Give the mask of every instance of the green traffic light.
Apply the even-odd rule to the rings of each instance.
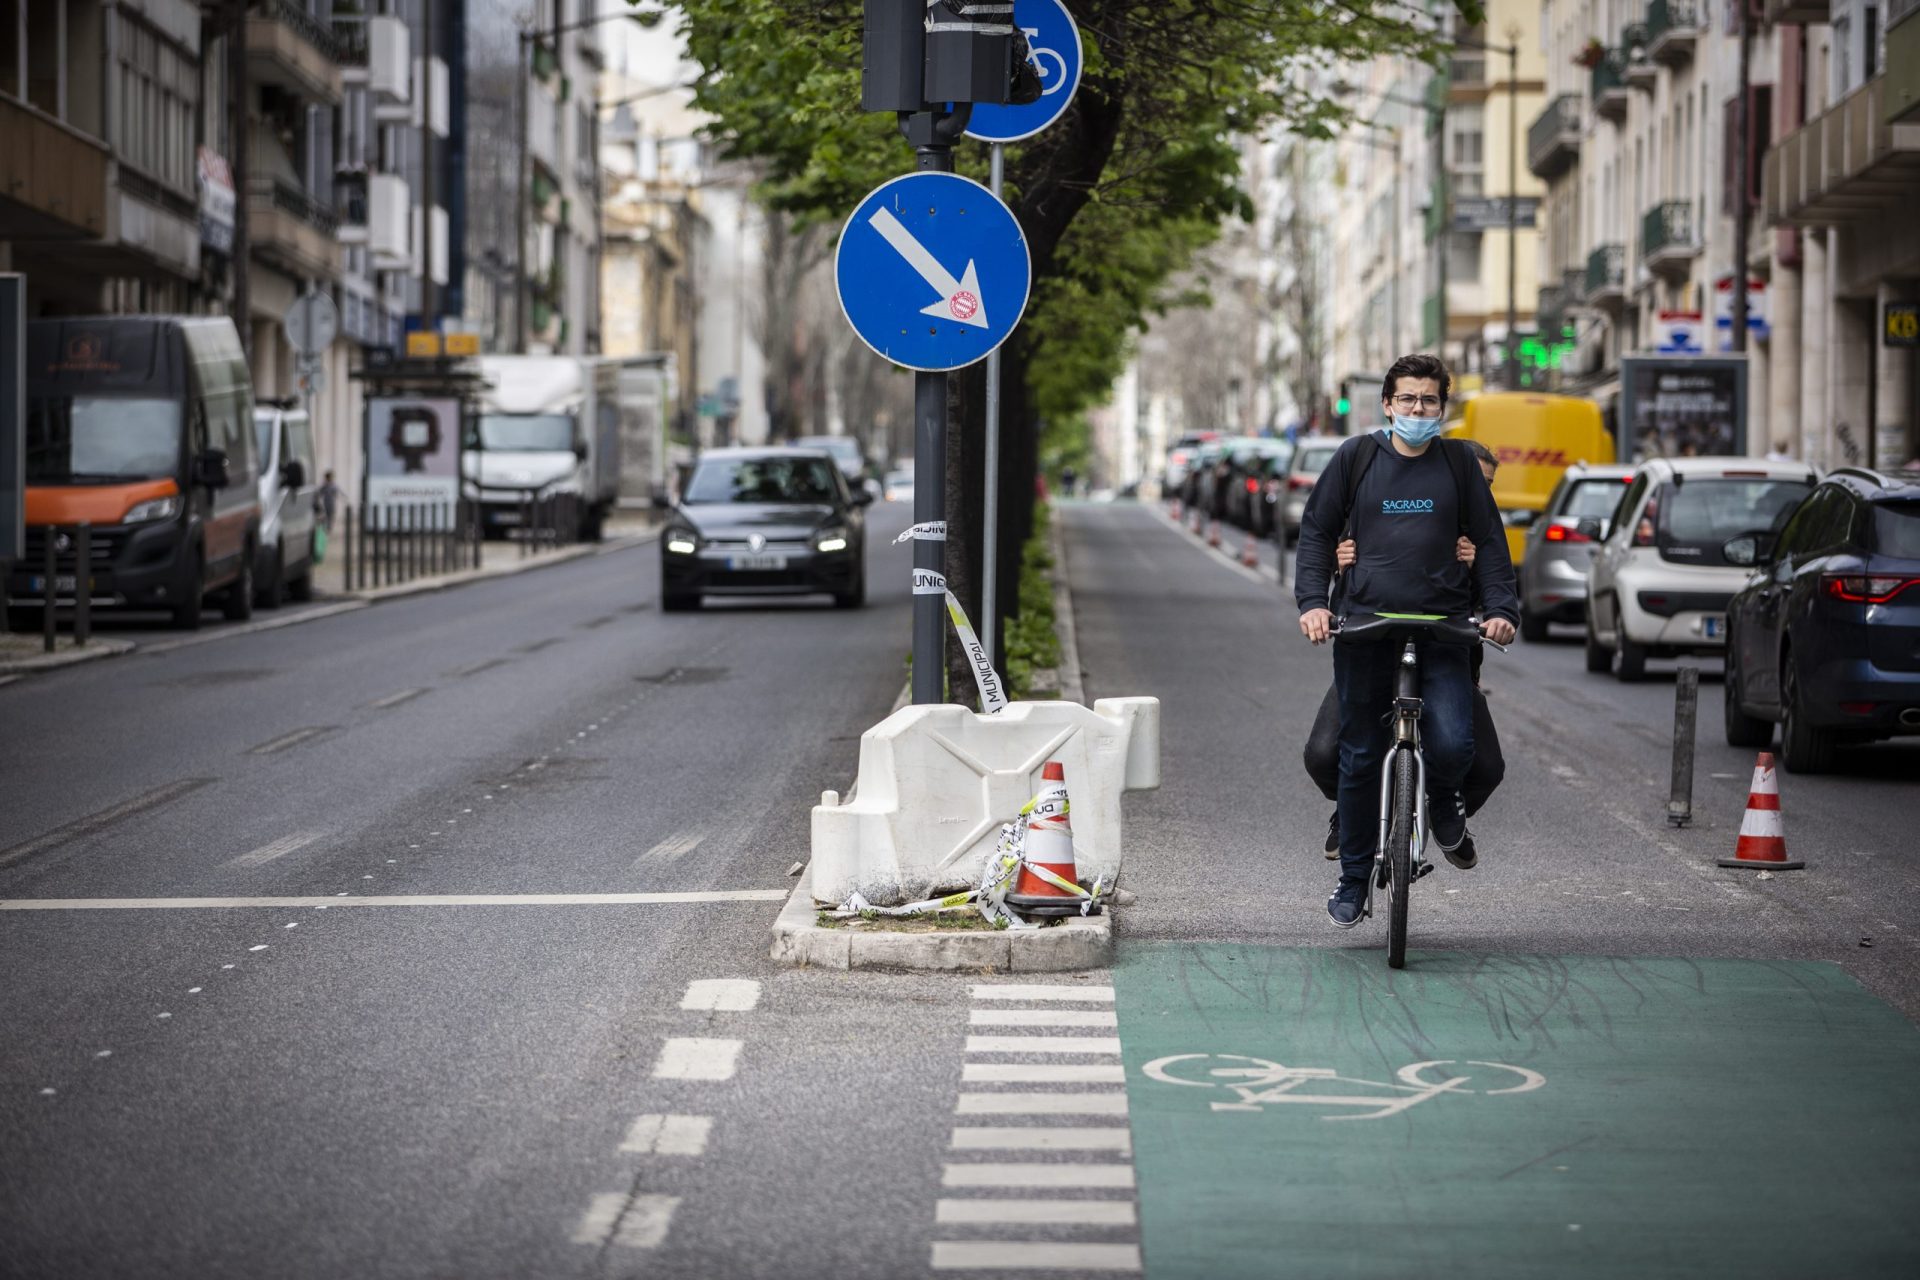
[[[1351,410],[1351,403],[1349,399],[1342,397],[1335,402],[1335,413],[1340,416],[1345,416],[1349,414]]]

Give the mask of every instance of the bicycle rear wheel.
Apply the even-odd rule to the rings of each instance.
[[[1411,882],[1411,850],[1416,802],[1416,762],[1412,750],[1398,750],[1393,755],[1394,778],[1392,810],[1387,848],[1389,907],[1388,962],[1393,969],[1403,968],[1405,963],[1408,910]]]

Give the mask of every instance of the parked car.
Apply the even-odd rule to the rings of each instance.
[[[1286,546],[1297,542],[1306,504],[1316,482],[1343,441],[1337,437],[1309,437],[1298,441],[1285,476],[1285,497],[1281,509],[1281,529]]]
[[[1632,466],[1576,463],[1567,468],[1526,533],[1525,553],[1517,568],[1521,616],[1519,630],[1526,641],[1545,641],[1550,623],[1581,624],[1585,619],[1587,595],[1587,573],[1594,553],[1609,532],[1609,522],[1624,493],[1624,483],[1632,480]]]
[[[1776,536],[1759,528],[1734,538],[1725,548],[1729,562],[1756,570],[1728,607],[1725,731],[1730,746],[1766,747],[1780,723],[1782,763],[1796,773],[1830,769],[1836,746],[1920,733],[1920,480],[1861,469],[1845,469],[1829,475],[1792,514]]]
[[[1462,419],[1450,433],[1457,438],[1474,440],[1490,448],[1500,465],[1491,488],[1506,528],[1510,556],[1517,567],[1531,546],[1526,532],[1542,511],[1566,468],[1577,463],[1604,464],[1615,462],[1615,441],[1606,429],[1598,405],[1585,398],[1526,392],[1498,392],[1477,395],[1465,402]]]
[[[1199,443],[1182,485],[1181,496],[1188,513],[1204,515],[1212,511],[1216,466],[1225,449],[1222,441],[1216,438]]]
[[[250,618],[261,523],[250,376],[237,333],[229,319],[176,316],[117,316],[37,320],[28,324],[25,458],[26,558],[12,567],[6,582],[10,622],[45,599],[45,529],[55,525],[55,603],[65,606],[86,588],[93,606],[167,610],[177,628],[198,628],[205,594],[218,593],[228,619]],[[90,524],[90,563],[82,570],[71,525]]]
[[[661,538],[663,611],[697,608],[705,595],[767,595],[830,594],[841,608],[857,607],[865,603],[864,508],[874,500],[869,490],[851,485],[844,472],[825,451],[797,448],[729,448],[704,451],[673,506]]]
[[[816,435],[799,437],[794,443],[796,447],[820,450],[829,454],[840,468],[850,487],[857,490],[868,476],[869,467],[858,440],[851,436]]]
[[[260,540],[254,576],[259,601],[274,608],[290,598],[301,602],[312,599],[312,574],[317,558],[315,496],[317,492],[312,428],[306,411],[288,404],[260,403],[254,413],[259,470],[258,489],[261,509]]]
[[[1605,673],[1616,665],[1621,681],[1643,679],[1648,658],[1719,652],[1724,650],[1727,605],[1746,580],[1748,570],[1727,560],[1726,542],[1746,533],[1777,530],[1818,479],[1804,464],[1729,457],[1651,459],[1638,467],[1617,506],[1607,535],[1589,567],[1586,657],[1589,672]]]
[[[882,496],[884,501],[893,502],[897,501],[911,503],[914,498],[914,469],[909,467],[895,469],[887,474],[883,482]]]
[[[1226,453],[1228,472],[1225,500],[1225,519],[1236,527],[1260,534],[1266,529],[1265,490],[1270,467],[1275,460],[1290,460],[1293,446],[1283,439],[1267,437],[1244,437],[1229,441]]]

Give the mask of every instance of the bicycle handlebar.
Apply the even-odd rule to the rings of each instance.
[[[1487,638],[1481,629],[1479,617],[1470,615],[1464,624],[1445,618],[1413,618],[1378,615],[1358,615],[1369,620],[1358,623],[1344,616],[1336,618],[1328,630],[1331,636],[1357,636],[1379,631],[1396,631],[1418,633],[1443,642],[1489,645],[1505,653],[1507,647]]]

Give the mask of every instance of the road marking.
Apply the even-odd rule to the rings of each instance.
[[[563,637],[550,637],[517,646],[514,651],[523,654],[531,654],[539,652],[547,648],[562,642]]]
[[[1101,1003],[1112,1003],[1114,999],[1113,986],[1080,986],[1031,984],[973,985],[971,992],[973,1000],[1042,1001],[1071,1001]]]
[[[1130,1164],[1099,1164],[971,1163],[943,1165],[942,1187],[951,1188],[994,1187],[1076,1188],[1108,1188],[1129,1189],[1135,1186],[1134,1170]]]
[[[9,866],[36,853],[62,845],[95,833],[135,815],[160,807],[214,782],[213,778],[192,778],[170,782],[96,813],[80,818],[33,838],[0,851],[0,867]]]
[[[713,1121],[707,1116],[644,1114],[636,1118],[620,1148],[621,1152],[677,1156],[699,1156],[705,1153]]]
[[[278,753],[292,747],[334,731],[338,726],[307,726],[290,732],[280,737],[248,749],[247,754],[264,756]]]
[[[233,859],[225,865],[231,868],[250,868],[259,866],[305,847],[320,838],[324,832],[303,832],[286,836]]]
[[[1118,1037],[1096,1037],[1029,1035],[1005,1036],[967,1036],[965,1049],[966,1053],[1006,1053],[1019,1054],[1038,1053],[1119,1055],[1122,1049]]]
[[[996,1026],[1117,1027],[1116,1013],[1105,1010],[991,1009],[972,1009],[968,1023],[973,1026]]]
[[[649,1249],[658,1247],[665,1239],[673,1214],[680,1201],[679,1197],[652,1195],[627,1196],[624,1192],[595,1194],[572,1237],[573,1244],[596,1245],[606,1242],[624,1247]]]
[[[968,1242],[933,1242],[931,1265],[935,1270],[998,1270],[1021,1271],[1046,1270],[1138,1272],[1141,1268],[1139,1245],[1131,1244],[970,1241]]]
[[[342,907],[554,906],[639,905],[784,901],[789,895],[784,890],[739,890],[731,891],[580,894],[403,895],[344,897],[251,897],[121,899],[102,898],[0,900],[0,911],[188,909]]]
[[[731,1079],[736,1072],[738,1055],[744,1042],[736,1039],[698,1038],[669,1038],[663,1045],[652,1072],[652,1078],[721,1081]]]
[[[956,1128],[952,1134],[950,1150],[1099,1150],[1131,1153],[1130,1129],[1122,1126],[1100,1127],[1010,1128]]]
[[[1103,1115],[1122,1116],[1127,1114],[1127,1099],[1125,1093],[964,1093],[959,1095],[956,1115],[1011,1115],[1024,1114]]]
[[[387,709],[398,705],[429,692],[429,688],[419,687],[399,691],[385,696],[369,704],[370,709]]]
[[[1123,1200],[1020,1200],[942,1198],[936,1201],[936,1224],[998,1224],[1085,1226],[1134,1226],[1137,1220],[1133,1203]]]
[[[449,673],[449,677],[458,678],[474,675],[506,664],[509,659],[501,658],[492,658],[467,665],[456,669]]]
[[[703,979],[691,981],[679,1007],[684,1010],[745,1011],[755,1009],[760,998],[761,984],[754,980],[728,979]]]
[[[1124,1068],[1118,1064],[1072,1064],[966,1063],[963,1069],[963,1083],[1058,1083],[1125,1084]]]
[[[649,863],[671,864],[690,853],[702,843],[705,837],[703,833],[681,832],[671,836],[651,847],[632,863],[632,869],[641,869]]]

